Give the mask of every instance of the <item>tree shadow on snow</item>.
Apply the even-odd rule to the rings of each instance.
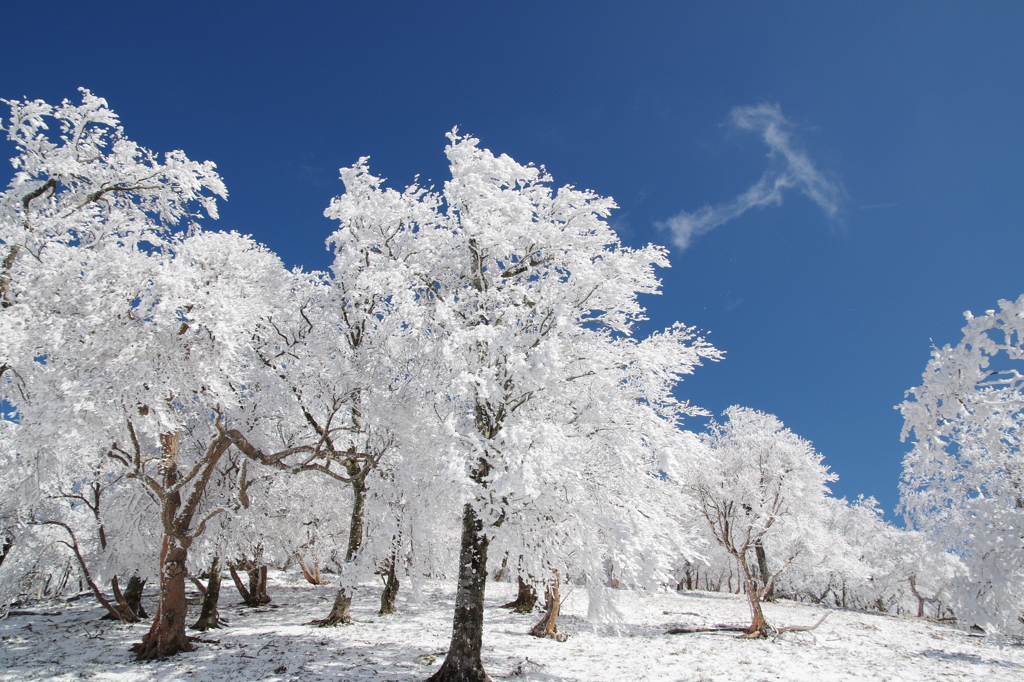
[[[1024,666],[1013,662],[981,657],[981,656],[959,652],[951,652],[935,649],[926,649],[921,654],[929,658],[966,663],[998,666],[1013,669],[1024,670]]]

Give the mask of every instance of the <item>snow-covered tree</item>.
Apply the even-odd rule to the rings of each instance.
[[[431,358],[424,380],[436,431],[441,436],[439,470],[456,485],[464,502],[458,588],[452,640],[447,658],[433,680],[487,679],[480,661],[484,591],[489,543],[501,535],[503,548],[515,545],[505,534],[516,532],[532,537],[558,531],[558,523],[519,524],[509,515],[551,494],[567,479],[580,475],[577,458],[587,452],[619,458],[611,470],[595,468],[592,475],[646,481],[659,467],[651,452],[665,454],[666,434],[691,407],[673,398],[670,387],[704,358],[718,358],[718,353],[686,327],[676,326],[649,342],[636,342],[627,336],[643,314],[636,295],[658,291],[653,266],[667,264],[663,250],[652,246],[638,250],[623,247],[604,219],[615,205],[610,200],[566,186],[553,193],[546,172],[479,148],[477,139],[451,134],[447,152],[452,174],[440,198],[424,194],[421,201],[437,207],[432,218],[420,218],[416,232],[416,256],[407,261],[415,276],[414,301],[422,312],[408,323],[427,339]],[[617,515],[586,517],[612,534]],[[577,504],[598,504],[580,496]],[[629,488],[634,494],[643,487],[636,482]]]
[[[1016,301],[999,301],[999,308],[976,317],[967,311],[962,340],[956,345],[933,350],[921,385],[908,391],[908,399],[899,406],[905,420],[903,437],[913,436],[914,446],[904,459],[900,502],[910,524],[932,537],[940,551],[952,552],[963,561],[964,572],[951,586],[952,607],[962,625],[976,625],[991,633],[1020,632],[1024,603],[1024,455],[1021,450],[1024,421],[1024,295]]]
[[[808,441],[792,433],[776,416],[734,405],[725,411],[726,423],[712,422],[704,439],[707,452],[701,463],[685,480],[685,487],[695,499],[699,512],[709,525],[713,537],[739,564],[753,619],[745,634],[750,637],[766,637],[773,629],[763,615],[760,602],[781,572],[798,557],[815,549],[815,536],[821,536],[827,482],[836,479],[821,462],[822,458]],[[755,548],[772,535],[779,552],[768,570],[754,570]]]
[[[16,408],[21,454],[48,452],[63,464],[39,472],[56,491],[70,482],[121,475],[145,491],[160,510],[154,517],[162,525],[159,554],[160,602],[152,628],[139,652],[140,657],[163,656],[191,648],[185,636],[184,575],[189,547],[213,517],[238,504],[239,500],[203,498],[224,454],[233,447],[247,457],[281,471],[317,470],[337,475],[338,455],[321,436],[283,445],[281,435],[266,426],[265,413],[298,413],[276,387],[280,375],[260,361],[255,349],[282,302],[290,303],[297,282],[268,250],[237,234],[202,232],[193,221],[198,206],[214,217],[213,195],[225,195],[212,164],[191,162],[180,151],[167,154],[162,160],[128,140],[104,101],[85,91],[82,104],[51,107],[41,102],[8,102],[13,113],[6,132],[17,148],[15,180],[0,199],[0,236],[5,252],[0,281],[0,375],[3,398]],[[188,233],[174,231],[187,218]],[[57,122],[56,134],[45,126]]]

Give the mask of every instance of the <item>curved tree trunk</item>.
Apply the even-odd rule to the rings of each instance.
[[[117,574],[111,578],[111,587],[117,612],[108,611],[100,620],[118,620],[128,623],[134,623],[149,617],[141,603],[142,590],[146,581],[136,576],[131,577],[126,589],[122,594]]]
[[[219,615],[218,604],[221,585],[221,564],[219,556],[214,558],[210,569],[209,578],[203,600],[201,613],[198,619],[191,627],[196,630],[203,631],[223,627],[226,623]]]
[[[306,564],[301,556],[297,554],[296,555],[299,565],[305,579],[312,585],[321,585],[325,584],[323,579],[316,559],[314,559],[312,569],[308,566]]]
[[[485,585],[487,576],[486,566],[488,542],[481,522],[471,504],[466,504],[464,508],[458,584],[451,642],[444,662],[440,668],[427,682],[490,682],[489,678],[482,666],[481,655]]]
[[[271,600],[266,590],[266,567],[245,568],[254,565],[248,559],[238,564],[229,564],[229,572],[235,586],[245,605],[249,607],[258,607],[270,602]],[[238,572],[238,567],[245,571],[248,579],[248,586],[247,588]]]
[[[560,577],[558,571],[553,571],[553,578],[546,591],[545,613],[541,620],[531,629],[530,634],[536,637],[545,637],[565,642],[567,636],[557,632],[557,619],[560,612]]]
[[[761,606],[761,593],[751,573],[749,565],[746,559],[745,553],[740,553],[737,558],[743,571],[743,578],[751,611],[752,621],[742,637],[754,639],[766,637],[774,630],[764,616]]]

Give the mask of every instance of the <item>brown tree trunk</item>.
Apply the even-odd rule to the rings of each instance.
[[[84,579],[97,600],[106,610],[111,619],[120,620],[127,623],[139,622],[129,613],[124,613],[118,606],[106,599],[92,578],[87,565],[82,555],[74,532],[69,525],[59,521],[48,520],[48,521],[29,522],[34,524],[59,526],[64,529],[70,537],[71,542],[61,541],[73,551],[78,563]]]
[[[773,629],[763,615],[761,605],[760,592],[752,575],[744,551],[737,556],[741,567],[751,612],[752,620],[751,624],[745,631],[744,638],[766,638]]]
[[[198,619],[191,627],[196,630],[203,631],[223,627],[226,623],[219,615],[218,604],[221,585],[221,574],[222,570],[219,556],[214,558],[210,569],[209,578],[203,600],[201,613]]]
[[[266,591],[266,567],[245,568],[246,565],[251,566],[251,564],[247,559],[240,567],[229,563],[229,572],[236,587],[245,605],[251,607],[261,606],[272,601]],[[248,582],[247,588],[238,572],[239,567],[246,571]]]
[[[124,593],[124,598],[126,603],[131,610],[138,618],[144,619],[149,617],[143,606],[141,599],[146,580],[134,574],[130,579]]]
[[[517,613],[531,613],[535,607],[538,598],[534,587],[520,576],[518,578],[518,591],[516,599],[508,603],[504,604],[501,608],[510,608]]]
[[[181,538],[180,527],[190,525],[191,518],[185,519],[184,524],[176,517],[182,505],[180,491],[164,494],[161,503],[161,516],[164,533],[160,557],[160,588],[158,605],[151,628],[140,643],[131,646],[138,660],[147,660],[167,657],[181,652],[194,650],[186,635],[187,603],[185,589],[187,542]],[[164,490],[172,489],[180,479],[177,469],[179,449],[179,436],[175,433],[160,435],[161,447],[164,463]]]
[[[354,622],[351,616],[350,611],[352,596],[350,589],[341,587],[338,591],[331,611],[327,619],[313,621],[313,623],[321,627],[326,627],[351,624]]]
[[[536,637],[545,637],[565,642],[567,635],[557,633],[557,619],[560,612],[560,577],[557,571],[553,571],[554,575],[551,583],[547,588],[544,615],[540,621],[531,629],[530,634]]]
[[[397,557],[393,557],[388,566],[386,577],[385,585],[381,595],[379,616],[392,614],[396,612],[395,602],[400,585],[397,575],[396,564]]]
[[[486,567],[488,540],[483,531],[483,526],[471,504],[466,504],[464,508],[458,584],[452,635],[448,653],[441,667],[427,682],[491,682],[483,668],[481,657],[485,585],[487,576]]]
[[[264,605],[272,601],[267,592],[267,579],[268,569],[266,565],[263,565],[248,571],[249,581],[249,591],[255,605]]]
[[[353,507],[350,520],[350,531],[348,545],[345,559],[346,563],[351,563],[358,554],[362,541],[364,522],[364,516],[363,512],[366,488],[362,478],[357,478],[352,481],[353,493]],[[334,626],[344,624],[351,624],[353,621],[350,614],[350,609],[353,591],[351,587],[343,585],[339,588],[332,610],[325,620],[314,621],[314,623],[322,627]]]
[[[241,579],[234,564],[229,564],[228,568],[234,584],[245,605],[250,606],[255,606],[252,595]]]
[[[317,561],[314,559],[312,570],[306,565],[301,556],[297,555],[296,556],[299,562],[299,565],[304,577],[310,584],[317,585],[323,585],[324,583]]]
[[[150,630],[143,638],[141,643],[132,646],[138,660],[146,660],[164,658],[181,652],[192,651],[194,647],[188,640],[186,633],[187,603],[185,589],[185,564],[187,560],[187,550],[178,543],[177,539],[169,535],[165,535],[161,550],[160,595],[156,613]]]
[[[118,620],[128,623],[136,622],[149,617],[141,605],[141,596],[143,587],[146,581],[136,576],[132,576],[123,594],[120,588],[118,578],[115,574],[111,579],[111,586],[118,613],[109,612],[103,616],[101,620]]]

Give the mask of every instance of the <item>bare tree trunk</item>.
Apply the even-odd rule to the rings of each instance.
[[[160,595],[156,613],[150,631],[144,636],[141,643],[132,646],[138,660],[146,660],[164,658],[181,652],[192,651],[194,647],[188,640],[186,633],[187,603],[185,589],[185,564],[187,560],[187,551],[173,536],[165,534],[160,557]]]
[[[245,605],[250,606],[255,606],[252,595],[241,579],[234,564],[229,564],[228,566],[230,575],[235,586]]]
[[[131,610],[138,618],[144,619],[149,617],[143,606],[141,599],[146,580],[134,574],[130,579],[124,593],[124,598],[126,603]]]
[[[249,592],[254,602],[254,605],[264,605],[273,601],[267,592],[267,577],[268,569],[265,564],[248,571],[249,581]]]
[[[117,606],[106,599],[92,578],[87,565],[81,553],[75,533],[70,526],[60,521],[46,521],[30,522],[41,525],[52,525],[61,527],[69,534],[71,541],[60,541],[72,550],[76,558],[83,577],[98,602],[105,608],[112,619],[121,620],[127,623],[139,622],[132,613],[125,613]]]
[[[481,657],[485,585],[487,576],[486,567],[488,540],[483,531],[483,526],[471,504],[466,504],[464,508],[458,583],[452,635],[448,653],[441,667],[427,682],[491,682],[483,668]]]
[[[760,538],[754,541],[755,554],[757,559],[759,578],[761,582],[766,588],[763,597],[763,601],[771,602],[775,602],[774,586],[774,582],[771,578],[771,574],[769,570],[766,553]]]
[[[221,585],[222,571],[220,557],[214,557],[209,574],[209,578],[203,600],[201,613],[198,620],[191,627],[196,630],[203,631],[222,627],[227,623],[219,617],[218,604]]]
[[[926,603],[931,603],[938,602],[938,597],[931,597],[931,598],[923,596],[918,592],[916,585],[916,575],[911,575],[908,579],[913,596],[918,600],[918,610],[917,615],[920,619],[924,617],[924,608]],[[884,612],[884,609],[878,609]],[[881,605],[881,600],[878,601]]]
[[[349,541],[345,559],[346,563],[351,563],[357,556],[362,542],[364,523],[364,507],[366,487],[362,478],[356,478],[352,481],[353,495],[353,507],[351,512]],[[322,627],[353,623],[350,613],[352,597],[352,588],[342,585],[339,589],[331,611],[326,619],[313,622]]]
[[[296,557],[298,559],[299,565],[304,577],[310,584],[317,585],[323,585],[324,583],[317,561],[314,559],[312,570],[308,567],[301,556],[297,554]]]
[[[253,564],[247,560],[240,562],[241,566],[229,563],[229,572],[237,590],[245,605],[251,607],[258,607],[270,602],[270,598],[266,593],[266,567],[244,568]],[[247,588],[238,572],[238,568],[245,570],[248,580]]]
[[[565,642],[567,635],[557,633],[557,618],[560,612],[560,577],[558,571],[554,571],[553,581],[548,586],[546,592],[545,613],[541,620],[531,629],[530,634],[536,637],[545,637]]]
[[[14,544],[13,536],[10,535],[5,532],[3,538],[2,546],[0,546],[0,565],[1,567],[7,556],[13,548]]]
[[[400,585],[397,575],[396,563],[398,558],[394,555],[389,562],[386,574],[385,586],[382,592],[379,615],[381,616],[396,613],[395,601]]]
[[[114,575],[111,579],[111,586],[118,613],[109,612],[103,616],[101,620],[118,620],[131,623],[137,622],[148,617],[141,603],[141,594],[145,581],[137,576],[132,576],[124,593],[120,590],[118,576]]]
[[[761,607],[760,590],[752,575],[744,552],[740,552],[737,557],[742,570],[752,617],[751,625],[745,631],[744,638],[763,638],[768,636],[772,628],[764,616]]]
[[[505,604],[500,608],[510,608],[517,613],[529,613],[534,610],[538,598],[534,587],[520,576],[518,578],[518,591],[516,599],[511,602]]]
[[[150,631],[143,637],[142,642],[131,646],[138,660],[165,658],[178,653],[194,650],[186,635],[187,603],[185,589],[187,546],[180,533],[180,520],[176,518],[182,503],[180,491],[164,494],[161,501],[161,515],[164,533],[160,557],[160,589],[158,605]],[[172,489],[179,479],[177,464],[179,449],[179,435],[175,433],[160,435],[162,453],[164,461],[164,490]],[[186,519],[185,528],[189,525],[190,519]]]

